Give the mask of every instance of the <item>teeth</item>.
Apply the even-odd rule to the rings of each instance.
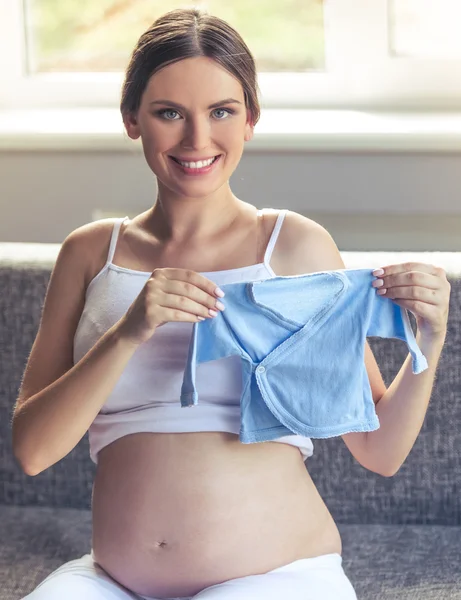
[[[213,161],[214,161],[216,157],[206,161],[190,162],[184,162],[177,159],[178,163],[188,168],[194,168],[198,169],[207,166],[211,165]]]

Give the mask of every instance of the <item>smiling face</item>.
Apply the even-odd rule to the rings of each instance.
[[[242,155],[245,141],[249,141],[253,135],[250,112],[245,106],[244,92],[241,83],[215,61],[206,57],[193,57],[169,65],[152,75],[143,94],[137,115],[123,117],[129,137],[136,139],[141,136],[145,158],[150,167],[157,177],[160,192],[170,190],[175,196],[202,197],[212,194],[227,182],[238,164]],[[211,167],[198,170],[181,167],[172,157],[187,161],[216,157],[220,157]]]

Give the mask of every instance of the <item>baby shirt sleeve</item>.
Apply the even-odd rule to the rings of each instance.
[[[189,407],[198,404],[198,394],[196,388],[196,369],[198,364],[227,357],[238,353],[230,335],[223,315],[219,314],[218,317],[193,324],[192,332],[183,379],[180,399],[182,407]]]
[[[372,306],[369,326],[366,335],[387,338],[396,338],[405,342],[412,357],[412,371],[415,375],[420,373],[428,368],[427,360],[417,344],[411,325],[407,309],[403,308],[396,304],[389,298],[382,297],[375,294],[374,287],[370,291]]]

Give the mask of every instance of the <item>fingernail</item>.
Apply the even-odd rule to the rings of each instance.
[[[384,270],[380,268],[381,269],[377,269],[372,272],[373,275],[378,276],[382,275],[384,274]]]
[[[215,290],[215,294],[219,297],[224,297],[225,295],[225,294],[218,286]]]
[[[218,309],[222,311],[225,310],[225,307],[223,303],[221,303],[218,299],[215,304],[215,305]]]

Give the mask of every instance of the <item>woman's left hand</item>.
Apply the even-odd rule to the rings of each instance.
[[[424,339],[431,340],[438,338],[444,339],[446,335],[451,287],[444,269],[430,264],[407,262],[409,263],[398,264],[381,267],[384,272],[371,284],[379,289],[378,293],[391,300],[400,306],[409,310],[415,315],[417,326]],[[372,274],[376,276],[377,268]],[[380,279],[383,283],[379,284]]]

